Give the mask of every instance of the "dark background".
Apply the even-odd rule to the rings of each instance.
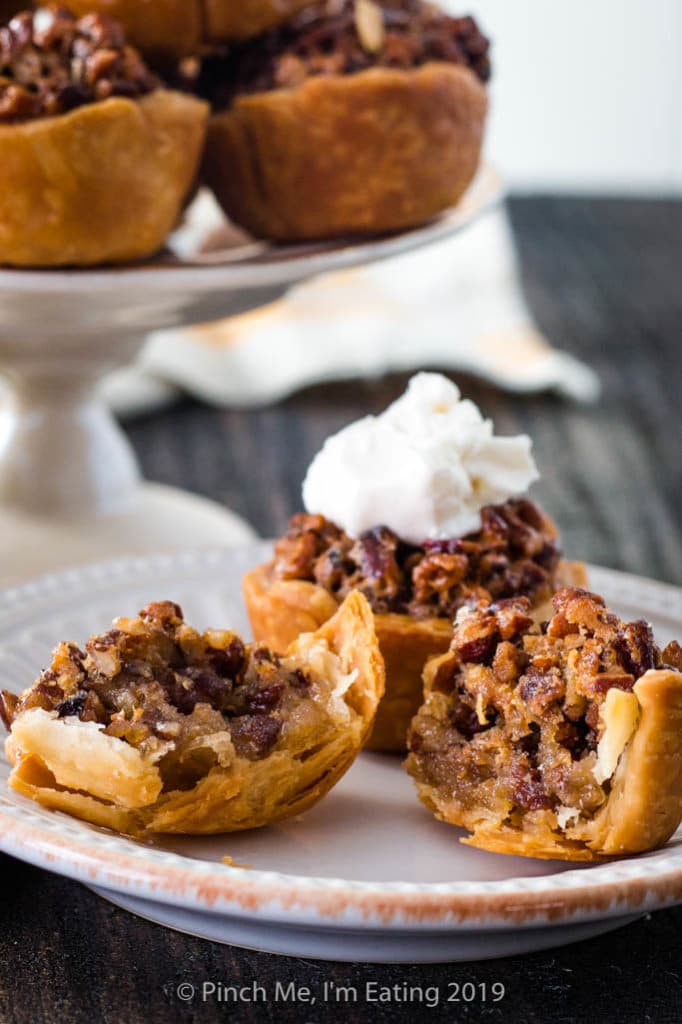
[[[682,1018],[681,909],[666,910],[604,937],[545,953],[482,963],[433,966],[383,966],[318,963],[242,951],[173,933],[114,909],[78,885],[1,857],[3,871],[0,904],[0,1021],[15,1023],[60,1022],[254,1021],[401,1020],[604,1022],[677,1022]],[[526,292],[537,321],[555,345],[589,362],[599,372],[605,392],[596,406],[580,407],[550,396],[513,397],[461,376],[457,382],[503,432],[530,432],[543,478],[535,494],[561,526],[566,554],[682,585],[682,280],[680,273],[682,202],[534,198],[512,200],[511,212],[521,255]],[[221,501],[245,515],[264,536],[281,533],[290,514],[300,508],[300,484],[308,462],[329,433],[364,413],[379,411],[404,390],[407,374],[366,382],[352,382],[309,389],[277,407],[255,412],[217,411],[191,402],[133,422],[127,428],[148,478],[185,487]],[[181,981],[250,984],[255,979],[267,985],[292,980],[318,988],[325,979],[364,987],[365,981],[438,985],[444,994],[450,981],[503,982],[508,993],[500,1003],[449,1004],[432,1010],[415,1006],[285,1007],[183,1003],[172,993]]]

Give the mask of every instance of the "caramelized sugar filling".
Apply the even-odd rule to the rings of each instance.
[[[225,743],[231,743],[237,755],[252,761],[262,759],[287,741],[296,732],[322,730],[330,723],[321,702],[315,700],[317,684],[310,676],[261,645],[247,645],[231,631],[209,630],[202,634],[185,624],[180,608],[169,601],[146,606],[137,619],[119,619],[111,631],[91,638],[83,651],[74,643],[62,643],[56,648],[50,670],[43,672],[34,686],[19,697],[4,690],[0,698],[0,713],[8,730],[18,715],[38,707],[62,717],[100,724],[105,734],[116,737],[152,757],[159,766],[165,789],[191,788],[215,763]]]

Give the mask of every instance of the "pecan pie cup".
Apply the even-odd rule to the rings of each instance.
[[[62,9],[20,15],[0,32],[0,263],[20,267],[82,266],[138,260],[157,252],[174,225],[195,178],[205,136],[208,108],[195,97],[164,89],[125,41],[119,25],[104,16],[88,16],[78,21]]]
[[[561,585],[586,583],[586,571],[583,563],[560,561],[555,525],[534,505],[524,499],[484,510],[486,526],[480,534],[457,541],[443,542],[444,553],[433,543],[430,550],[403,545],[391,532],[381,528],[354,542],[321,516],[293,517],[289,534],[277,544],[275,559],[245,574],[242,590],[255,638],[281,651],[300,633],[316,629],[336,612],[344,594],[354,587],[365,592],[374,611],[375,627],[386,669],[386,688],[366,747],[384,752],[404,752],[409,724],[423,700],[422,671],[428,658],[448,651],[453,635],[453,620],[459,607],[470,600],[519,593],[530,593],[534,617],[539,621],[547,616],[551,596]]]
[[[366,737],[383,690],[384,676],[370,609],[361,594],[351,594],[338,611],[317,633],[299,637],[282,658],[261,645],[246,645],[233,632],[210,630],[201,635],[184,623],[179,607],[167,601],[148,606],[137,619],[116,620],[112,632],[89,639],[84,652],[71,643],[57,646],[51,667],[21,698],[6,692],[2,695],[2,715],[10,731],[5,750],[14,767],[8,782],[13,789],[49,808],[61,810],[95,824],[130,834],[159,833],[206,834],[252,829],[303,812],[324,796],[351,765]]]
[[[675,642],[660,652],[646,622],[624,623],[606,609],[602,598],[574,587],[556,593],[551,621],[534,626],[526,599],[514,599],[461,612],[450,651],[430,661],[425,670],[425,700],[411,726],[406,767],[415,780],[420,799],[440,820],[465,828],[471,834],[461,841],[491,851],[539,858],[584,861],[649,851],[666,843],[682,819],[682,650]]]
[[[487,109],[487,42],[470,19],[454,19],[417,0],[393,0],[380,6],[365,0],[332,1],[318,6],[274,35],[264,36],[231,53],[229,62],[214,68],[208,92],[217,110],[209,126],[203,176],[232,220],[256,236],[291,241],[400,230],[426,221],[458,201],[472,180],[479,163]]]

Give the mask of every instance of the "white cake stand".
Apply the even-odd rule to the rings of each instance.
[[[152,262],[120,269],[56,271],[0,270],[0,372],[11,386],[0,416],[0,584],[5,584],[43,571],[113,556],[191,546],[239,543],[254,535],[245,521],[217,504],[176,489],[142,482],[136,459],[124,435],[96,392],[103,374],[130,362],[152,330],[191,324],[248,311],[280,296],[291,285],[316,275],[408,252],[459,232],[500,197],[499,179],[486,167],[458,207],[422,228],[368,241],[280,247],[228,237],[226,226],[206,225],[197,233],[181,228],[167,253]]]

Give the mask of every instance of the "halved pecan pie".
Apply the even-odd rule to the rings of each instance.
[[[661,652],[646,621],[624,622],[608,610],[599,596],[577,588],[564,588],[553,597],[553,618],[537,627],[532,621],[528,599],[520,598],[462,608],[449,653],[429,661],[425,671],[425,701],[411,725],[407,766],[423,803],[444,821],[464,827],[472,834],[462,841],[496,852],[582,861],[649,850],[666,843],[682,819],[682,649],[674,642]]]
[[[23,696],[2,692],[2,716],[10,732],[5,749],[14,766],[9,785],[44,805],[123,832],[217,833],[257,827],[301,812],[319,800],[347,770],[364,742],[383,689],[383,670],[369,608],[363,596],[354,593],[317,634],[300,637],[284,657],[259,644],[247,645],[233,631],[209,630],[201,634],[187,625],[178,606],[167,601],[149,605],[136,619],[117,619],[111,632],[90,638],[83,651],[73,643],[61,643],[55,650],[52,665]]]

